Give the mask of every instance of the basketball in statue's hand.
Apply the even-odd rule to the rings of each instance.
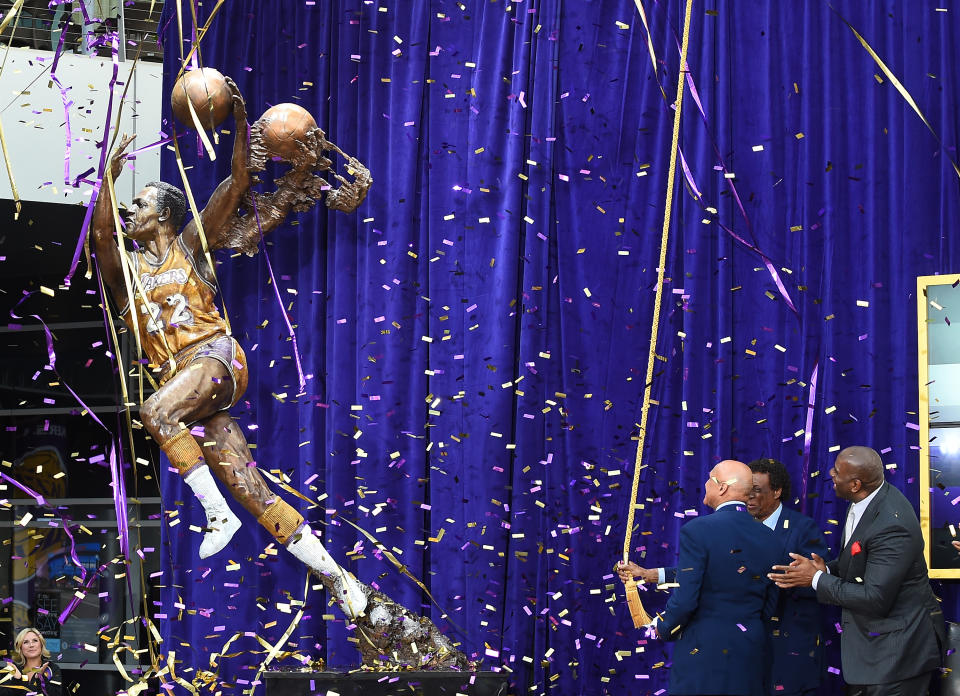
[[[199,120],[205,129],[211,130],[223,122],[232,111],[232,93],[223,75],[215,69],[207,67],[186,72],[175,83],[171,96],[171,105],[173,114],[177,120],[189,129],[194,129],[195,125],[188,106],[188,101],[192,104]]]
[[[299,105],[291,103],[280,103],[267,110],[259,120],[263,123],[262,132],[262,140],[264,148],[272,155],[289,161],[295,158],[301,152],[298,143],[305,141],[307,133],[318,126],[309,112]]]

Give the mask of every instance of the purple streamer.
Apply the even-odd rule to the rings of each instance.
[[[58,617],[58,622],[62,625],[73,612],[84,597],[78,597],[75,592],[71,600]],[[84,596],[96,578],[106,569],[110,562],[102,564],[97,570],[96,573],[92,573],[86,581],[81,583]]]
[[[265,244],[263,244],[263,252],[271,279],[280,310],[285,322],[292,341],[294,356],[298,373],[299,383],[299,389],[298,396],[305,394],[306,381],[303,372],[296,334],[283,305],[282,297],[280,296],[278,284],[276,280]],[[255,195],[251,195],[251,198],[256,219],[261,242],[264,238]],[[250,129],[247,125],[247,137],[249,146]]]
[[[806,513],[807,491],[807,485],[809,478],[809,472],[811,453],[813,418],[815,414],[815,406],[818,377],[819,357],[816,357],[809,381],[809,388],[807,410],[805,425],[803,453],[801,476],[802,483],[801,488],[801,511]]]
[[[759,249],[751,222],[740,197],[734,181],[724,177],[753,241],[752,245],[735,233],[729,228],[721,224],[721,228],[736,240],[759,255],[772,278],[779,292],[792,312],[799,318],[799,314],[776,268],[768,256]],[[692,96],[705,127],[706,132],[713,148],[715,156],[720,164],[724,173],[729,172],[718,146],[711,133],[709,120],[704,110],[689,63],[685,62],[682,69],[686,76],[686,80]],[[700,202],[700,194],[681,150],[680,155],[683,170],[689,184],[696,194],[696,199]],[[681,47],[679,38],[671,24],[671,29],[679,52]]]
[[[113,484],[113,495],[121,552],[124,559],[129,561],[130,557],[129,548],[129,528],[126,510],[126,500],[125,484],[122,472],[121,463],[118,459],[115,446],[111,443],[110,462],[111,477]]]
[[[98,168],[98,178],[86,212],[78,241],[68,273],[64,280],[64,284],[69,286],[79,262],[80,255],[88,236],[90,222],[95,204],[101,190],[107,157],[108,144],[112,115],[114,92],[117,81],[119,69],[118,55],[119,49],[119,40],[116,32],[112,32],[110,36],[113,67],[112,76],[108,87],[109,94],[106,118],[103,131],[103,140],[101,144],[101,153]],[[84,15],[88,23],[89,19],[84,8]],[[84,7],[84,3],[80,3],[81,7]]]
[[[702,193],[697,186],[681,148],[677,148],[680,156],[681,166],[688,184],[697,200],[702,199]]]
[[[0,478],[11,483],[16,487],[34,499],[41,506],[47,506],[47,502],[43,496],[26,485],[19,482],[3,472],[0,472]]]
[[[57,76],[51,70],[51,78],[55,83],[60,91],[62,101],[64,106],[66,139],[64,163],[64,185],[70,186],[70,168],[71,150],[72,134],[69,113],[69,108],[74,102],[68,100],[67,91],[72,88],[64,88]]]
[[[80,405],[111,437],[111,452],[110,457],[111,483],[121,548],[125,561],[129,562],[129,528],[126,511],[127,510],[125,484],[122,474],[122,461],[117,456],[116,439],[113,434],[90,407],[86,405],[80,397],[59,374],[56,370],[57,355],[53,345],[53,335],[42,318],[35,314],[30,316],[40,322],[45,334],[49,366],[58,377],[62,385],[67,389]],[[85,570],[76,555],[73,535],[68,532],[71,543],[71,556],[81,569],[81,583],[86,579]],[[67,619],[79,603],[79,598],[75,598],[60,615],[59,619],[61,624]],[[45,504],[41,496],[15,481],[9,479],[18,487],[40,503]],[[14,312],[22,303],[34,293],[27,293],[8,314],[15,319],[23,319]],[[4,479],[8,477],[0,472]],[[85,585],[89,588],[89,582]]]

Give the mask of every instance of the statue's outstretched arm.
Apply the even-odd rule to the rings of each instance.
[[[200,214],[208,246],[212,249],[224,248],[226,235],[232,224],[237,210],[250,186],[250,170],[248,166],[248,129],[245,102],[236,84],[230,77],[226,77],[226,81],[232,93],[234,117],[235,121],[234,142],[231,163],[231,174],[218,185]],[[191,221],[184,230],[184,239],[189,244],[199,244],[195,221]]]

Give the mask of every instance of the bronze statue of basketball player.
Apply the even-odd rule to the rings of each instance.
[[[133,198],[122,235],[137,244],[125,271],[106,182],[95,205],[92,226],[98,269],[128,327],[138,338],[160,386],[139,408],[143,426],[183,477],[205,510],[207,522],[199,552],[202,559],[223,550],[241,524],[219,489],[216,479],[225,484],[237,501],[284,547],[319,576],[344,613],[365,632],[360,644],[365,664],[381,660],[431,667],[466,666],[466,660],[429,620],[416,616],[359,581],[331,558],[309,525],[294,508],[270,491],[254,464],[243,433],[228,411],[240,399],[248,381],[245,356],[216,308],[214,278],[201,244],[204,235],[209,249],[233,248],[252,253],[260,236],[279,225],[290,210],[306,210],[325,192],[328,207],[353,212],[363,199],[372,180],[364,166],[348,156],[350,181],[334,173],[342,186],[332,190],[313,170],[330,171],[330,160],[323,156],[324,151],[340,152],[317,128],[308,134],[273,195],[250,192],[251,174],[264,169],[267,155],[258,136],[263,124],[255,124],[249,144],[245,103],[233,80],[226,79],[232,93],[235,129],[230,176],[219,184],[200,213],[201,229],[195,217],[178,233],[187,206],[182,191],[164,182],[150,182]],[[124,137],[108,162],[113,180],[121,174],[132,138]]]

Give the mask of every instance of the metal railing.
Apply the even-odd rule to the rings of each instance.
[[[48,0],[25,0],[17,24],[8,29],[0,39],[0,43],[51,51],[56,51],[64,31],[63,52],[111,57],[112,48],[102,40],[108,32],[120,32],[119,57],[122,61],[139,53],[140,60],[162,62],[163,52],[157,42],[157,31],[164,0],[136,0],[123,2],[119,0],[64,0],[50,9]],[[0,0],[0,12],[5,16],[15,4],[12,0]]]

